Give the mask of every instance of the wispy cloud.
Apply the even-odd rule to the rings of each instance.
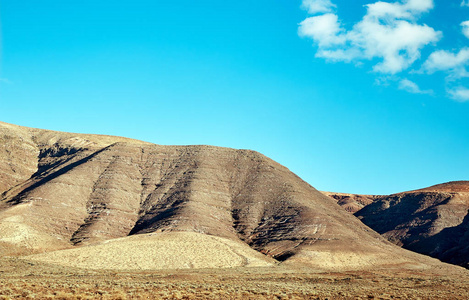
[[[299,31],[299,35],[303,37],[309,37],[314,39],[318,44],[320,49],[344,45],[346,41],[346,36],[343,29],[341,29],[339,24],[337,15],[330,13],[323,15],[312,17],[306,19],[300,23]]]
[[[469,7],[469,0],[462,0],[461,5],[462,7],[466,6]]]
[[[465,21],[461,23],[462,29],[463,34],[468,38],[469,38],[469,20],[467,21]]]
[[[303,0],[302,3],[302,9],[307,10],[309,14],[325,13],[332,12],[333,10],[336,6],[329,0]]]
[[[403,79],[399,81],[398,89],[404,90],[410,93],[417,94],[424,94],[433,95],[433,91],[431,90],[421,90],[419,86],[414,82],[407,79]]]
[[[368,9],[367,15],[379,18],[387,18],[392,19],[396,18],[411,19],[415,19],[419,14],[430,11],[434,7],[433,0],[406,0],[408,1],[389,3],[380,1],[367,5]]]
[[[469,62],[469,48],[466,47],[460,50],[456,53],[448,52],[450,51],[440,50],[433,52],[423,64],[423,68],[427,73],[431,74],[437,71],[446,71],[456,78],[468,77],[468,73],[466,70],[466,66]]]
[[[450,94],[452,98],[458,101],[464,102],[469,101],[469,89],[462,86],[460,86],[449,90],[449,94]]]
[[[420,25],[416,23],[419,15],[433,8],[433,0],[409,0],[403,3],[399,2],[392,3],[378,2],[367,5],[367,12],[360,22],[356,23],[351,30],[347,31],[342,27],[336,14],[330,13],[308,18],[299,24],[299,36],[311,38],[318,47],[316,57],[324,58],[328,60],[349,62],[354,61],[371,60],[377,58],[382,60],[372,68],[376,72],[394,74],[406,69],[420,57],[420,50],[427,45],[437,42],[443,34],[424,24]]]

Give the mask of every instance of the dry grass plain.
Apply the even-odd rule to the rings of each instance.
[[[414,271],[398,269],[376,269],[371,271],[323,272],[305,268],[301,269],[289,266],[245,268],[135,271],[102,271],[65,267],[16,258],[1,258],[0,263],[0,299],[469,299],[469,279],[466,272],[461,270],[458,274],[444,274],[440,272]]]

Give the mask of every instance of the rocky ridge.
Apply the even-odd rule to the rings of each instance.
[[[355,214],[362,222],[378,232],[390,241],[407,249],[434,257],[446,262],[460,265],[469,268],[469,262],[469,181],[457,181],[437,185],[422,189],[385,196],[379,198]]]
[[[374,195],[366,195],[352,194],[344,193],[328,192],[322,191],[322,193],[336,200],[338,205],[339,205],[343,208],[348,212],[353,214],[361,209],[366,206],[372,203],[377,199],[378,199],[382,196]]]

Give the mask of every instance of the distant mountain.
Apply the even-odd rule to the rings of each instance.
[[[283,166],[256,152],[208,146],[162,146],[119,137],[55,132],[0,123],[0,255],[25,255],[39,253],[32,258],[53,263],[93,268],[182,268],[252,266],[268,266],[281,262],[330,270],[366,268],[380,266],[405,266],[422,268],[435,264],[434,260],[406,251],[388,242],[337,205],[334,200],[319,192]]]
[[[358,211],[364,207],[370,204],[381,196],[372,195],[368,195],[350,194],[345,193],[325,192],[323,191],[322,193],[336,200],[339,205],[344,208],[347,212],[354,213]]]
[[[370,204],[359,211],[355,214],[362,222],[378,232],[392,242],[407,249],[434,257],[446,262],[460,265],[469,268],[469,181],[457,181],[432,186],[427,188],[380,197]]]

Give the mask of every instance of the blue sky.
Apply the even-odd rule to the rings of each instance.
[[[354,193],[384,194],[419,188],[452,180],[469,180],[469,77],[466,69],[469,64],[469,14],[469,3],[460,0],[356,1],[342,0],[266,1],[142,1],[34,1],[0,0],[1,46],[0,87],[0,120],[19,125],[72,132],[95,133],[125,136],[160,144],[203,144],[256,150],[283,164],[318,189]]]

